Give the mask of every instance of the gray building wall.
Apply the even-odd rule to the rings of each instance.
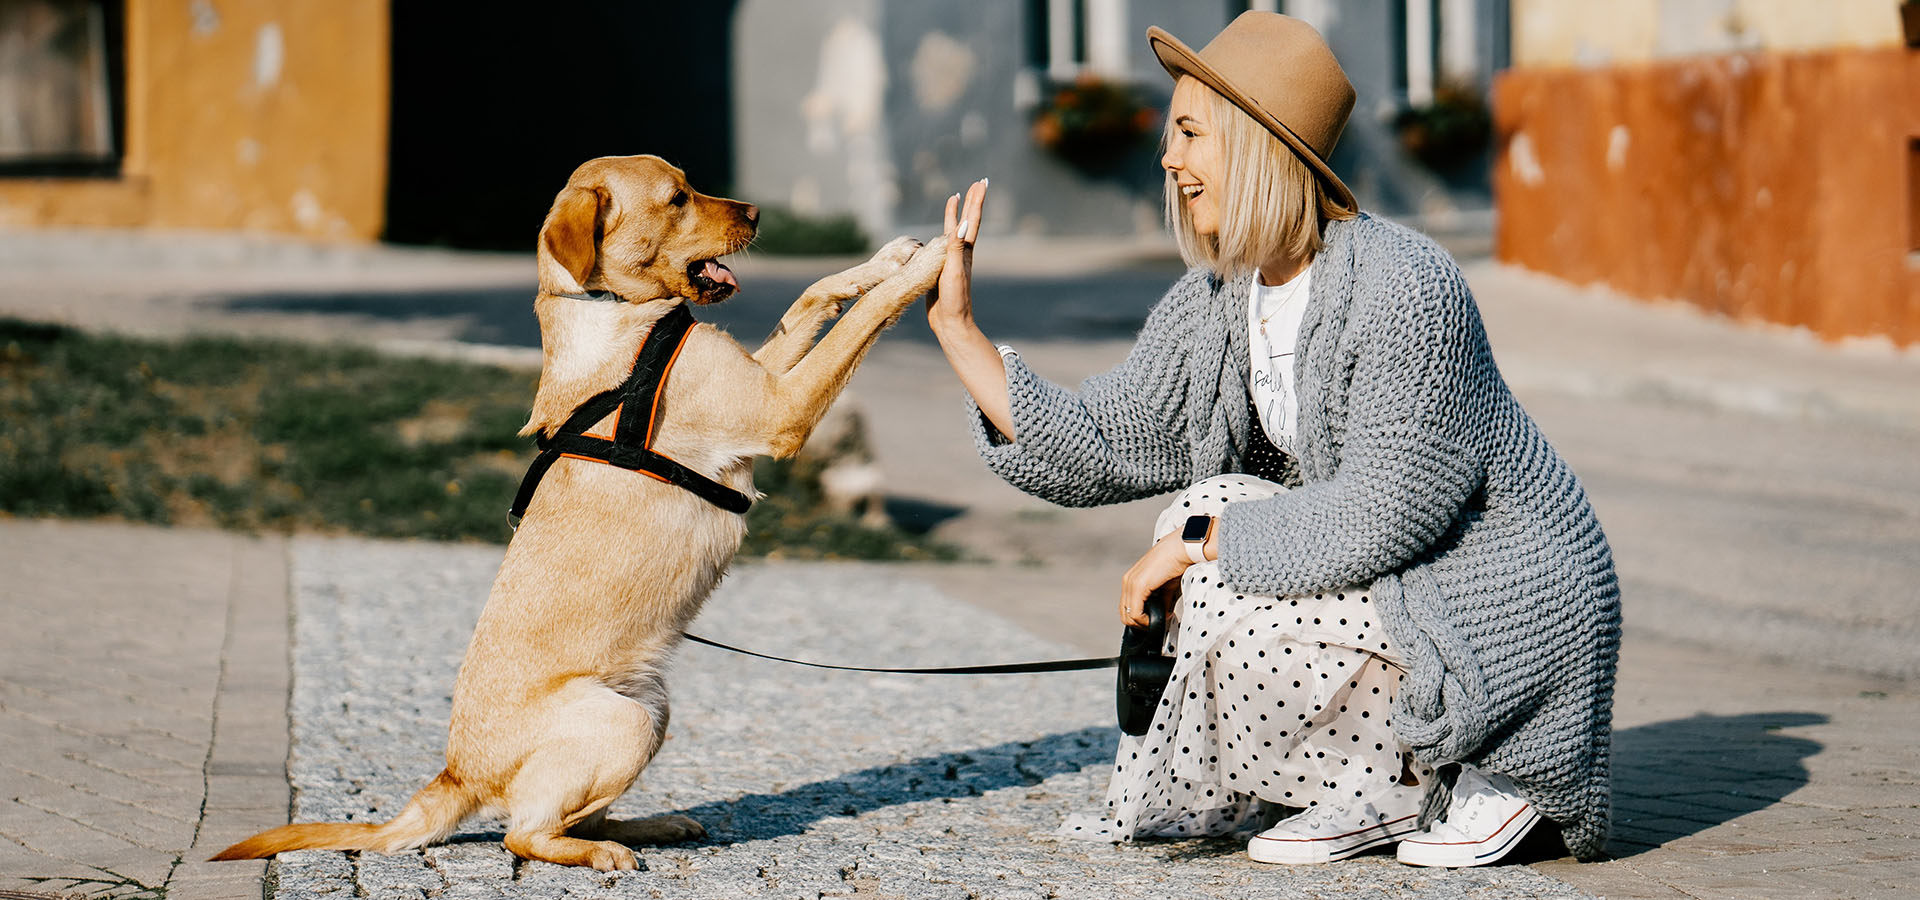
[[[1030,134],[1033,105],[1047,81],[1029,66],[1030,0],[938,2],[911,0],[741,0],[733,21],[736,194],[808,214],[852,212],[874,238],[934,230],[946,197],[983,175],[994,180],[984,230],[998,234],[1139,235],[1161,231],[1161,176],[1152,139],[1111,169],[1092,174],[1073,168],[1037,145]],[[1403,156],[1387,122],[1404,101],[1395,29],[1404,27],[1405,0],[1295,0],[1273,4],[1322,28],[1360,94],[1354,115],[1332,162],[1368,209],[1399,214],[1485,202],[1445,186]],[[1105,0],[1125,8],[1125,76],[1163,107],[1172,86],[1142,36],[1155,23],[1199,47],[1249,4],[1230,0]],[[1481,8],[1504,7],[1505,0],[1465,0]]]

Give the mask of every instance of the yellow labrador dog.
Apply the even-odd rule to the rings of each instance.
[[[733,558],[745,534],[744,517],[673,483],[591,460],[562,458],[548,471],[510,544],[462,665],[454,695],[445,769],[385,824],[293,824],[258,834],[222,851],[215,859],[259,858],[303,848],[399,851],[442,840],[467,816],[484,811],[508,817],[507,849],[524,858],[610,870],[637,867],[630,845],[699,838],[705,829],[683,815],[621,822],[606,817],[606,808],[632,785],[665,738],[669,712],[662,671],[669,655]],[[526,434],[553,436],[584,402],[625,383],[652,326],[682,303],[707,304],[730,297],[738,283],[718,258],[744,248],[755,233],[758,209],[746,203],[696,193],[680,171],[654,156],[596,158],[576,169],[545,219],[538,246],[543,369]],[[752,355],[711,325],[691,326],[652,409],[652,449],[720,485],[752,496],[751,461],[757,455],[788,456],[797,452],[882,331],[936,284],[945,260],[945,237],[925,246],[903,237],[887,244],[870,261],[812,284],[786,313],[772,336]],[[855,296],[862,298],[816,345],[814,335]],[[611,435],[617,418],[646,412],[617,410],[590,430]]]

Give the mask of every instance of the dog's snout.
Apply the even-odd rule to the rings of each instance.
[[[743,213],[745,219],[751,224],[756,224],[760,214],[759,206],[752,204],[746,204]]]

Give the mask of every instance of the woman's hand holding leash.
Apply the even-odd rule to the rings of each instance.
[[[964,199],[957,193],[947,201],[945,212],[945,234],[949,239],[947,259],[937,290],[928,295],[928,320],[950,364],[989,422],[1009,440],[1015,438],[1004,365],[997,348],[979,329],[973,318],[970,289],[973,252],[979,229],[988,181],[983,179],[968,186]]]
[[[1193,564],[1180,533],[1176,530],[1157,541],[1123,576],[1120,606],[1120,618],[1124,625],[1139,628],[1147,626],[1146,603],[1151,602],[1161,603],[1165,607],[1178,593],[1179,581],[1188,567]],[[1207,560],[1218,559],[1218,529],[1214,528],[1208,534],[1202,551]]]

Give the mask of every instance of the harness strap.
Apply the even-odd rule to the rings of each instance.
[[[541,451],[524,476],[509,511],[509,523],[515,527],[528,508],[540,482],[552,465],[563,457],[599,462],[647,475],[682,488],[736,515],[748,511],[753,499],[651,449],[659,392],[694,322],[691,312],[679,303],[654,323],[641,347],[626,381],[583,402],[551,437],[543,436],[537,441]],[[593,434],[587,430],[611,414],[616,416],[613,436]],[[616,295],[600,291],[595,295],[560,295],[585,300],[619,299]]]

